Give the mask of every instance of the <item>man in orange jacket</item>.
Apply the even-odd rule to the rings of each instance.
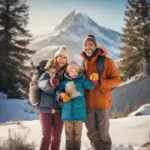
[[[88,79],[90,79],[90,75],[94,73],[98,73],[98,67],[97,60],[101,55],[104,56],[104,60],[102,65],[104,66],[104,70],[103,71],[99,76],[99,82],[95,89],[86,92],[87,108],[87,116],[86,125],[88,132],[88,136],[91,142],[94,149],[97,150],[111,150],[111,139],[109,133],[109,110],[111,106],[111,89],[119,85],[120,83],[120,77],[115,65],[112,59],[106,57],[107,52],[106,51],[103,47],[97,46],[97,44],[96,39],[94,35],[89,35],[85,38],[84,43],[84,51],[80,55],[84,58],[85,76]]]

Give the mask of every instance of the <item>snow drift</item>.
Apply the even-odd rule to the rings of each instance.
[[[131,116],[137,116],[146,115],[150,115],[150,104],[147,104],[143,105],[138,109],[130,114],[128,115]]]
[[[135,77],[135,81],[133,80],[129,81],[125,84],[120,86],[114,90],[113,89],[112,96],[112,110],[114,105],[116,108],[118,112],[122,112],[124,110],[125,106],[129,105],[130,109],[132,109],[137,106],[145,104],[150,102],[150,87],[149,89],[150,81],[150,77],[141,77],[143,78],[138,78],[138,81]]]
[[[33,120],[38,119],[38,115],[37,110],[32,108],[26,103],[25,102],[25,101],[18,99],[7,99],[7,95],[6,95],[2,93],[0,93],[0,122],[16,121],[23,120]],[[1,95],[5,95],[5,97],[1,97]]]

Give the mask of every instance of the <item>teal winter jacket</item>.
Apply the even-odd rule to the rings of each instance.
[[[71,99],[67,102],[62,103],[62,117],[61,115],[62,121],[83,121],[83,123],[86,119],[86,102],[85,98],[84,89],[88,89],[90,90],[94,89],[94,87],[91,81],[84,78],[84,74],[83,73],[79,73],[78,77],[75,79],[70,78],[67,74],[64,75],[64,79],[61,83],[56,92],[56,98],[58,101],[58,97],[61,92],[64,92],[68,94]]]

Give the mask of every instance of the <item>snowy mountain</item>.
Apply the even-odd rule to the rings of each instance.
[[[89,17],[83,13],[82,13],[78,11],[74,11],[68,15],[55,29],[52,33],[46,35],[35,37],[37,38],[34,37],[29,47],[30,48],[37,51],[36,52],[32,58],[36,64],[40,61],[44,59],[50,59],[58,49],[60,45],[67,45],[69,49],[69,53],[72,59],[77,61],[80,60],[80,55],[79,55],[83,48],[83,40],[87,34],[93,34],[96,36],[98,45],[100,45],[106,48],[108,52],[108,56],[114,59],[114,60],[118,59],[118,50],[122,43],[121,42],[121,34],[117,32],[100,26]]]

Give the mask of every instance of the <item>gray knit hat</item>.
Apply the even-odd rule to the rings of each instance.
[[[92,41],[95,45],[97,48],[97,44],[95,36],[91,34],[90,34],[86,36],[84,40],[84,44],[86,41]]]

